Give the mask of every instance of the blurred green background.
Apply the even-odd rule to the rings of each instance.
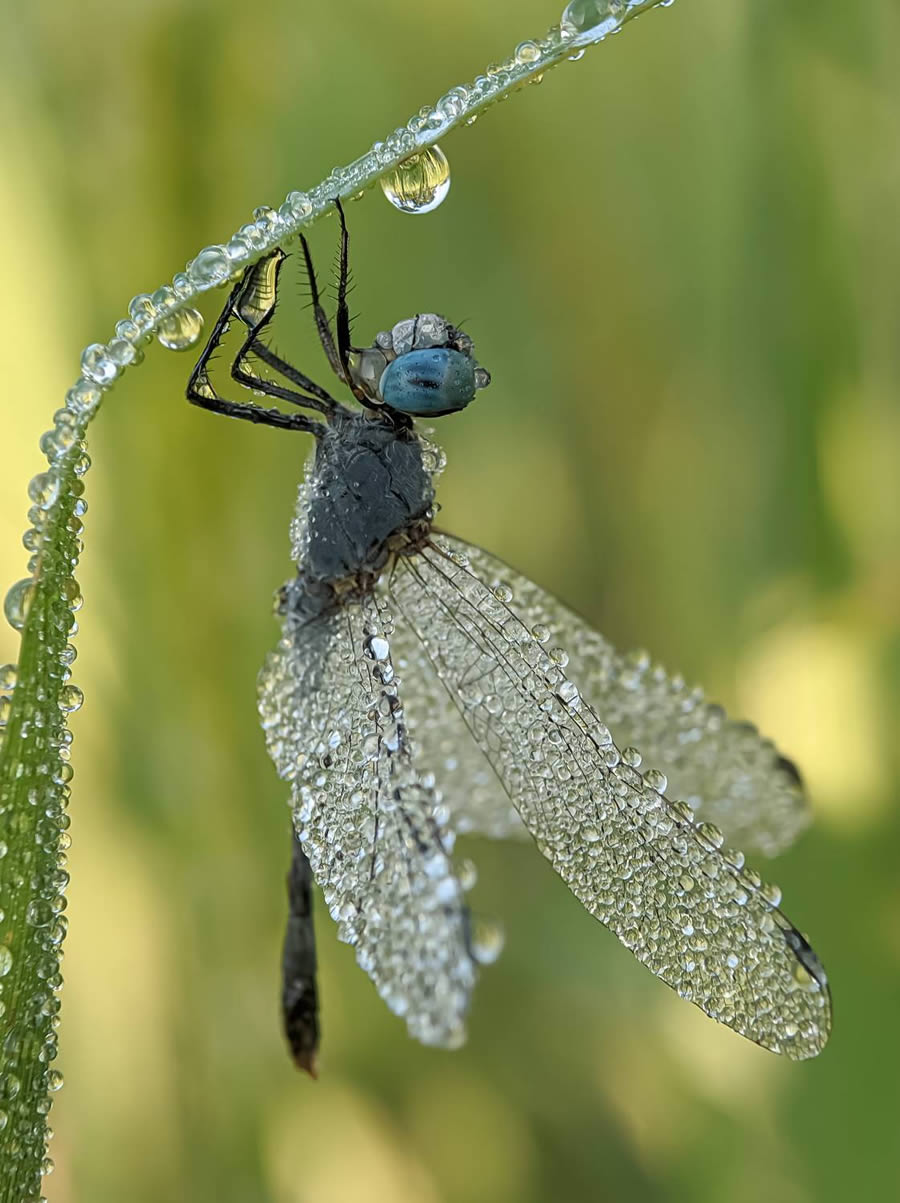
[[[361,340],[417,308],[464,317],[495,383],[467,412],[439,424],[450,461],[441,489],[443,525],[492,549],[577,606],[619,645],[643,645],[772,734],[808,776],[817,824],[768,874],[784,887],[787,912],[809,932],[833,979],[836,1020],[831,1046],[813,1063],[785,1063],[718,1027],[659,984],[586,915],[531,848],[470,844],[480,869],[475,905],[506,920],[508,948],[477,990],[468,1047],[451,1055],[413,1045],[320,915],[323,1075],[315,1085],[292,1070],[281,1042],[277,1004],[289,813],[256,724],[254,674],[276,636],[270,596],[289,573],[287,526],[306,441],[211,418],[182,401],[191,358],[153,348],[108,400],[93,431],[77,680],[88,700],[76,726],[71,899],[61,1063],[68,1083],[55,1105],[49,1203],[191,1199],[191,1203],[534,1203],[547,1200],[821,1201],[896,1197],[900,1098],[900,824],[897,805],[900,609],[900,13],[894,0],[787,5],[770,0],[680,0],[445,140],[454,180],[446,203],[429,217],[401,216],[375,190],[349,209]],[[547,1],[301,5],[292,2],[3,0],[0,52],[0,316],[5,339],[0,488],[0,575],[9,583],[24,573],[25,483],[41,463],[36,441],[75,376],[81,346],[108,335],[132,294],[157,287],[204,244],[226,239],[255,206],[311,184],[559,16]],[[323,362],[300,304],[278,346],[323,379]],[[331,220],[313,229],[313,247],[327,272],[337,230]],[[1,627],[0,662],[16,656],[15,634]]]

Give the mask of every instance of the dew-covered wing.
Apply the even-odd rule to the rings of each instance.
[[[514,591],[517,612],[552,656],[565,661],[566,673],[601,717],[621,750],[634,745],[641,751],[644,764],[666,773],[668,796],[689,802],[698,819],[713,823],[725,832],[729,840],[747,851],[773,857],[785,849],[808,824],[809,816],[797,770],[751,723],[731,720],[720,706],[707,702],[701,689],[687,686],[682,677],[670,675],[645,652],[621,653],[577,615],[551,595],[498,559],[458,539],[444,536],[446,547],[458,553],[477,555],[489,587],[508,586]]]
[[[807,943],[778,909],[779,893],[743,867],[743,855],[723,848],[722,834],[711,825],[695,824],[691,806],[667,801],[663,774],[639,770],[640,756],[623,758],[608,729],[565,672],[563,660],[535,634],[531,613],[508,585],[492,587],[498,563],[480,551],[437,537],[432,545],[398,565],[389,587],[399,617],[414,629],[444,685],[538,845],[581,902],[658,976],[712,1017],[767,1048],[800,1059],[819,1053],[830,1029],[830,1001],[824,971]]]
[[[295,828],[342,939],[355,947],[357,959],[391,1009],[406,1020],[410,1034],[426,1044],[454,1046],[465,1037],[464,1019],[476,974],[468,943],[468,920],[461,889],[447,853],[452,841],[436,820],[433,785],[416,772],[391,656],[390,623],[373,597],[364,603],[348,605],[330,617],[293,628],[288,620],[283,639],[260,675],[260,709],[268,747],[281,776],[292,783]]]
[[[392,637],[393,662],[402,683],[409,730],[418,758],[436,774],[442,811],[450,827],[458,834],[472,833],[493,838],[528,838],[528,834],[485,754],[472,738],[457,707],[441,681],[430,658],[412,628],[404,622],[398,622]]]

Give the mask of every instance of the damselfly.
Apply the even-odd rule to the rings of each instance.
[[[290,531],[296,574],[278,594],[283,636],[260,675],[260,712],[270,754],[292,793],[294,844],[282,991],[286,1031],[296,1063],[313,1073],[319,1038],[311,896],[314,877],[339,930],[387,1004],[426,1045],[459,1045],[479,964],[494,959],[501,941],[472,921],[465,900],[470,874],[451,859],[456,833],[530,837],[583,905],[664,982],[715,1019],[774,1052],[800,1059],[818,1054],[829,1036],[830,999],[824,970],[806,940],[779,910],[780,892],[749,869],[721,832],[768,855],[781,849],[806,822],[799,773],[752,725],[736,722],[641,654],[623,656],[572,611],[488,553],[435,529],[434,488],[444,457],[412,421],[462,410],[489,381],[467,334],[437,314],[421,313],[397,323],[364,349],[353,346],[348,305],[348,235],[342,207],[336,202],[342,228],[334,329],[321,303],[308,243],[300,238],[318,335],[331,368],[360,405],[351,409],[272,350],[263,339],[274,312],[285,253],[278,249],[250,268],[234,287],[189,381],[189,400],[213,412],[313,435],[315,447]],[[298,407],[298,413],[220,398],[209,379],[209,360],[232,320],[241,324],[244,337],[230,374],[242,386]]]

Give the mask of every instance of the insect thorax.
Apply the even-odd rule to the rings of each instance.
[[[307,618],[370,590],[394,555],[414,552],[430,531],[434,491],[431,476],[423,461],[423,446],[413,429],[400,429],[362,413],[330,425],[318,442],[308,477],[301,490],[292,531],[293,552],[299,574],[282,592],[282,610]]]

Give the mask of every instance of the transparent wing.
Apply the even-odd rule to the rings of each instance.
[[[743,866],[743,855],[723,848],[723,835],[710,824],[695,824],[691,806],[666,800],[666,776],[653,770],[639,773],[640,755],[622,756],[606,726],[565,672],[565,656],[544,646],[526,596],[521,600],[507,583],[491,588],[498,562],[481,552],[438,537],[418,555],[399,562],[388,587],[399,617],[413,628],[440,679],[538,845],[581,902],[658,976],[712,1017],[767,1048],[799,1059],[815,1055],[824,1046],[830,1027],[830,1001],[824,971],[806,941],[778,909],[779,892]]]
[[[428,1045],[456,1046],[465,1036],[464,1019],[475,978],[463,893],[448,856],[453,837],[435,818],[436,797],[430,779],[417,773],[406,728],[403,705],[391,658],[391,619],[374,597],[346,606],[334,616],[294,628],[286,624],[284,637],[260,675],[260,710],[269,750],[281,776],[292,783],[295,829],[342,939],[355,947],[357,959],[393,1012],[405,1018],[410,1034]]]
[[[527,838],[528,834],[484,753],[472,738],[459,711],[438,676],[428,655],[411,627],[402,621],[396,624],[392,642],[392,652],[397,672],[402,681],[409,731],[422,762],[435,772],[439,786],[442,811],[453,830],[459,834],[474,833],[494,838]]]
[[[639,747],[644,762],[667,774],[669,796],[687,801],[700,819],[714,823],[736,844],[752,853],[773,856],[787,848],[810,821],[798,772],[751,723],[730,720],[721,707],[705,700],[702,689],[688,687],[680,676],[670,676],[644,652],[622,654],[565,605],[496,558],[456,538],[444,537],[446,548],[457,553],[477,556],[489,587],[508,585],[514,592],[517,608],[552,656],[565,657],[567,673],[603,719],[619,748]]]

